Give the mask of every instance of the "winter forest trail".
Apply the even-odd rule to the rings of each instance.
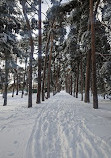
[[[25,153],[25,158],[110,158],[111,156],[111,116],[111,111],[106,111],[105,113],[103,109],[96,110],[92,109],[92,105],[90,104],[86,104],[71,96],[63,91],[62,91],[42,104],[38,105],[38,110],[37,115],[33,129],[29,139],[27,145]]]
[[[111,158],[111,101],[103,98],[99,98],[99,109],[96,110],[92,108],[92,102],[88,104],[81,101],[80,102],[80,98],[75,98],[63,91],[62,91],[54,96],[51,95],[51,98],[40,104],[35,104],[36,98],[36,94],[33,94],[33,108],[27,108],[27,103],[28,97],[24,96],[21,100],[21,95],[16,96],[12,99],[11,94],[8,94],[8,106],[3,106],[3,100],[1,95],[0,98],[0,158]]]

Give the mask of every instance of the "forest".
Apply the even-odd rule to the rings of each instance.
[[[68,1],[60,0],[1,0],[0,3],[0,92],[3,97],[3,106],[8,105],[7,93],[11,93],[12,97],[20,92],[21,92],[21,98],[28,94],[27,108],[32,107],[32,97],[33,93],[37,93],[36,102],[38,104],[47,99],[50,98],[50,92],[54,95],[62,90],[63,90],[77,98],[79,93],[81,94],[81,100],[88,104],[90,101],[90,92],[93,96],[93,108],[98,110],[98,96],[101,95],[104,99],[107,98],[111,99],[111,0],[66,0]],[[44,12],[42,8],[43,4],[49,5],[48,11]],[[41,19],[44,15],[45,19]]]

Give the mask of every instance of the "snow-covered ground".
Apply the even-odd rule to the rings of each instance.
[[[33,95],[33,108],[27,109],[27,96],[24,96],[24,98],[20,98],[20,95],[13,98],[12,99],[10,94],[8,97],[8,106],[4,107],[2,106],[3,100],[0,95],[0,158],[111,158],[111,100],[105,100],[101,98],[99,100],[99,108],[100,109],[96,110],[92,108],[92,103],[88,104],[80,101],[80,100],[73,97],[63,91],[61,92],[40,104],[35,104],[36,99],[36,95]]]

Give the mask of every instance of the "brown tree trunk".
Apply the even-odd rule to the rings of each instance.
[[[95,48],[95,26],[94,25],[95,23],[93,9],[93,0],[90,0],[90,13],[91,27],[91,46],[92,60],[92,82],[93,96],[93,108],[98,109],[98,99],[97,92],[96,77],[96,63]]]
[[[29,86],[28,84],[29,87],[28,88],[28,108],[32,107],[32,64],[33,54],[34,48],[33,47],[33,43],[31,39],[31,48],[32,46],[31,51],[30,58],[29,63],[30,61],[29,66],[29,73],[28,82]]]
[[[25,86],[26,86],[26,80],[25,82],[26,73],[27,61],[27,60],[26,58],[25,65],[25,70],[23,78],[23,82],[22,93],[21,98],[23,98]]]
[[[72,81],[72,71],[71,74],[71,86],[70,91],[70,95],[72,95],[72,84],[73,86]]]
[[[78,90],[79,78],[79,61],[77,61],[77,72],[76,85],[76,98],[78,98]]]
[[[75,98],[76,86],[76,77],[75,75],[74,85],[74,89],[73,94],[74,92],[74,96]]]
[[[66,92],[68,92],[68,79],[67,81],[68,74],[66,74],[65,80]]]
[[[42,42],[41,27],[41,0],[38,0],[39,9],[38,14],[39,23],[39,27],[38,42],[38,82],[37,95],[37,99],[36,103],[38,103],[38,105],[41,101],[41,70],[42,64],[41,66],[42,58],[42,50],[41,52],[42,48]]]
[[[57,94],[56,93],[56,87],[55,80],[56,76],[55,78],[56,71],[55,66],[55,58],[54,61],[54,66],[53,79],[53,95]]]
[[[27,94],[29,93],[28,82],[29,84],[29,78],[28,80],[29,72],[29,67],[27,67],[26,74],[26,82]]]
[[[29,86],[28,91],[28,108],[32,107],[32,62],[33,58],[34,46],[33,40],[31,32],[31,29],[28,17],[26,12],[26,8],[25,4],[26,2],[22,0],[21,3],[23,11],[24,16],[26,21],[27,26],[29,35],[29,39],[31,48],[29,59],[29,71],[28,76],[29,74],[28,78],[28,82]]]
[[[103,96],[104,100],[105,98],[105,93]]]
[[[16,72],[16,78],[17,76],[16,81],[17,79],[16,84],[16,95],[18,95],[19,87],[19,81],[18,77],[19,79],[18,74],[18,68]]]
[[[90,49],[87,55],[87,60],[86,69],[86,73],[85,86],[85,97],[84,102],[90,102],[90,94],[89,96],[90,90],[90,83],[91,69],[91,52]]]
[[[16,87],[16,95],[18,95],[19,88],[19,84],[18,81],[19,83],[18,78],[18,66],[15,70],[16,74],[15,72],[16,76],[16,85],[15,83]],[[17,63],[17,55],[16,58],[15,62]]]
[[[70,95],[70,87],[71,89],[70,85],[71,87],[70,78],[70,74],[68,72],[68,92]]]
[[[51,64],[52,56],[53,42],[53,33],[51,36],[51,44],[50,53],[48,67],[48,71],[47,84],[47,98],[50,98],[50,85],[51,71]]]
[[[3,98],[4,96],[4,102],[3,106],[6,106],[7,104],[7,95],[8,81],[8,58],[6,56],[5,61],[5,84]]]
[[[59,89],[58,85],[59,86],[58,80],[59,82],[58,72],[57,70],[56,82],[56,92],[58,92],[58,87]]]
[[[60,60],[59,63],[57,76],[58,76],[57,88],[57,92],[60,92],[60,84],[59,80],[60,74]]]
[[[46,76],[46,71],[47,63],[48,53],[48,49],[50,38],[50,33],[52,32],[49,32],[49,33],[46,45],[45,56],[44,67],[43,72],[43,76],[42,89],[42,101],[44,101],[45,94],[44,89],[45,82]]]
[[[15,84],[15,71],[14,74],[14,81],[12,91],[12,97],[14,97]]]
[[[81,70],[81,101],[83,101],[83,68],[82,63],[83,65],[82,61],[83,63],[82,59],[82,55],[81,58],[81,66],[80,64]]]

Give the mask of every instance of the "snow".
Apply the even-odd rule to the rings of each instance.
[[[9,93],[8,97],[8,106],[2,107],[3,100],[0,95],[0,158],[110,158],[111,156],[111,100],[105,100],[99,96],[99,109],[92,109],[92,102],[87,104],[72,96],[63,91],[57,94],[44,102],[40,104],[35,104],[36,98],[36,94],[33,95],[33,108],[27,108],[27,96],[24,96],[24,98],[20,98],[20,95],[16,96],[13,99]]]

